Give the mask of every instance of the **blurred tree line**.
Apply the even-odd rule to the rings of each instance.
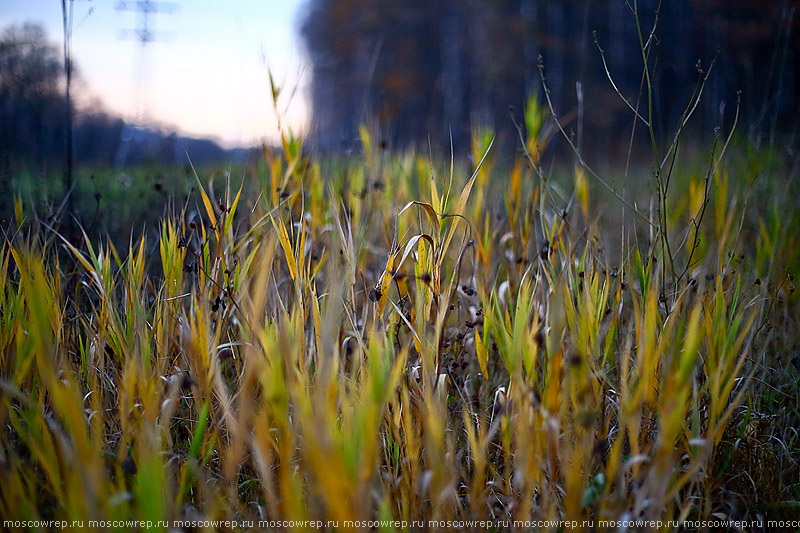
[[[31,171],[43,178],[58,175],[64,167],[66,151],[67,106],[64,65],[59,49],[49,41],[41,25],[28,24],[6,28],[0,35],[0,187],[0,191],[8,188],[12,176]],[[155,129],[136,129],[121,118],[104,111],[100,102],[94,102],[83,109],[73,110],[74,157],[76,164],[91,168],[137,164],[185,164],[187,151],[196,165],[243,157],[244,151],[228,151],[210,140],[181,137],[174,132]]]
[[[457,150],[466,150],[472,126],[491,125],[510,144],[517,138],[509,114],[510,105],[519,120],[527,94],[541,92],[540,57],[555,109],[560,117],[576,118],[579,98],[575,82],[580,82],[585,112],[580,117],[587,145],[605,151],[628,144],[633,116],[607,79],[600,48],[619,92],[643,113],[647,111],[646,89],[642,86],[643,61],[637,22],[645,42],[657,15],[658,21],[649,62],[652,72],[656,134],[663,138],[672,134],[702,75],[717,57],[692,123],[701,128],[730,127],[734,119],[738,90],[742,96],[739,124],[758,141],[796,128],[799,108],[800,40],[796,37],[798,0],[504,0],[310,0],[301,31],[312,63],[313,130],[318,148],[334,151],[356,145],[358,123],[378,119],[385,140],[401,145],[428,141],[447,149],[451,131]]]

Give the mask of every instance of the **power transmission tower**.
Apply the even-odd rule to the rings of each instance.
[[[178,7],[177,3],[148,0],[134,0],[117,2],[116,9],[120,11],[134,11],[137,15],[136,29],[123,32],[123,38],[136,40],[139,44],[139,54],[136,70],[135,115],[134,122],[137,128],[145,127],[149,120],[149,102],[147,96],[149,57],[147,52],[150,44],[160,39],[157,33],[153,28],[153,16],[160,13],[172,14]]]
[[[115,159],[115,165],[119,167],[125,164],[131,142],[136,138],[140,140],[146,133],[146,127],[149,122],[149,100],[147,96],[148,78],[148,46],[159,39],[157,33],[152,27],[154,15],[161,13],[171,14],[179,7],[175,3],[150,0],[122,0],[116,4],[117,11],[134,11],[137,15],[136,29],[123,32],[121,37],[138,41],[139,45],[135,79],[134,112],[132,123],[125,126],[122,131],[121,140]]]

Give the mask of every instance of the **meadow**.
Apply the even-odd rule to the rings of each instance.
[[[304,531],[320,520],[324,529],[397,529],[390,521],[462,525],[474,519],[491,521],[488,530],[506,530],[509,521],[592,520],[597,531],[601,520],[789,520],[800,514],[800,427],[797,276],[800,271],[798,184],[792,161],[776,150],[755,149],[734,135],[712,139],[692,156],[676,139],[642,177],[596,173],[579,157],[556,173],[540,160],[550,119],[546,107],[530,100],[520,132],[519,152],[510,162],[496,157],[491,130],[475,131],[471,158],[433,157],[422,151],[386,152],[372,129],[361,128],[361,154],[334,162],[309,156],[300,139],[286,134],[281,149],[267,149],[245,172],[186,171],[195,193],[168,202],[146,229],[135,225],[125,247],[74,230],[72,236],[33,209],[24,194],[17,197],[0,251],[0,512],[3,520],[103,521],[125,531],[124,521],[232,520],[234,530],[256,529],[260,520]],[[125,193],[106,193],[106,218],[122,217],[132,208]],[[160,180],[135,186],[166,195]]]

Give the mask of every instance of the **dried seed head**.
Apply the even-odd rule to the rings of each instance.
[[[182,390],[187,390],[198,383],[194,380],[191,376],[188,371],[182,371],[180,375],[180,381],[179,385]]]
[[[137,474],[137,467],[129,450],[125,458],[121,463],[120,467],[123,473],[131,476]]]
[[[598,462],[604,462],[607,455],[610,449],[607,439],[600,439],[595,442],[593,447],[592,454]]]
[[[374,287],[370,289],[368,294],[369,300],[376,303],[381,299],[382,295],[380,288],[376,287]]]
[[[534,337],[535,343],[536,341],[537,346],[541,348],[544,345],[545,341],[544,335],[542,331],[538,330],[535,335]]]

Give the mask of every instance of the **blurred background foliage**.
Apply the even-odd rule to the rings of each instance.
[[[798,77],[800,73],[800,39],[794,38],[798,29],[797,0],[759,0],[713,1],[685,0],[625,2],[621,0],[407,0],[311,0],[302,28],[312,67],[313,130],[319,147],[331,152],[356,146],[358,124],[378,118],[387,140],[402,146],[432,140],[433,144],[448,149],[451,131],[456,149],[466,153],[472,125],[490,126],[502,133],[507,146],[513,146],[517,135],[508,116],[511,105],[518,115],[528,95],[542,88],[538,65],[541,60],[556,111],[567,119],[578,111],[577,81],[581,83],[584,100],[586,150],[611,160],[628,148],[632,115],[607,79],[602,55],[618,90],[636,106],[643,88],[641,49],[636,19],[645,41],[656,16],[658,29],[651,58],[657,135],[670,136],[701,76],[717,58],[694,124],[702,131],[732,125],[739,90],[742,97],[741,121],[759,143],[768,134],[795,132],[798,113]]]

